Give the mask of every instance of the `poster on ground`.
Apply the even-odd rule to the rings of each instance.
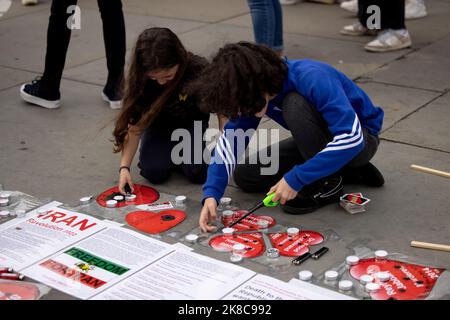
[[[9,221],[0,227],[0,265],[3,266],[11,267],[18,272],[42,259],[51,255],[66,247],[83,239],[105,228],[102,221],[84,214],[64,209],[57,207],[62,204],[58,202],[52,202],[29,212],[24,218],[16,218]]]
[[[231,292],[231,293],[224,297],[224,300],[326,300],[333,299],[346,300],[350,297],[328,290],[317,290],[318,286],[310,285],[308,289],[296,286],[268,276],[258,274]]]
[[[155,262],[122,282],[98,295],[93,299],[102,300],[218,300],[232,290],[256,274],[252,271],[245,268],[204,256],[184,250],[174,252]]]
[[[25,275],[56,289],[81,299],[87,299],[115,284],[125,279],[137,271],[174,250],[170,245],[124,228],[112,227],[104,230],[82,241],[71,246],[56,254],[37,263],[22,271]]]

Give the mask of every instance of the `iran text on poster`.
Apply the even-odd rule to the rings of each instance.
[[[84,214],[56,207],[61,203],[54,202],[36,209],[27,214],[26,218],[21,219],[17,218],[10,221],[0,229],[0,265],[11,267],[19,271],[36,262],[105,228],[100,220]]]

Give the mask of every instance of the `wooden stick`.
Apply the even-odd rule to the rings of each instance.
[[[422,172],[436,175],[444,177],[450,179],[450,173],[442,171],[436,170],[431,168],[415,165],[414,164],[410,166],[411,169]]]
[[[450,245],[446,245],[440,244],[431,243],[415,241],[411,241],[411,246],[414,247],[422,248],[426,249],[439,250],[443,251],[450,252]]]

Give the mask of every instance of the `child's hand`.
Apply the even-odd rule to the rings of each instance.
[[[287,201],[294,199],[297,195],[297,191],[291,188],[284,178],[282,178],[277,184],[273,186],[267,194],[268,195],[272,193],[276,193],[272,200],[274,202],[278,201],[278,199],[283,206]]]
[[[208,222],[213,221],[215,221],[217,217],[216,208],[217,210],[217,204],[215,199],[213,198],[207,198],[204,202],[204,204],[200,214],[199,223],[202,232],[209,232],[214,231],[217,227],[208,225]]]
[[[131,192],[134,192],[134,187],[130,173],[128,170],[121,170],[119,176],[118,188],[121,194],[126,195],[127,193],[125,190],[125,185],[127,184],[130,186],[131,190]]]

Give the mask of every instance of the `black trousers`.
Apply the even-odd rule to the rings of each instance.
[[[282,103],[283,117],[292,135],[293,136],[279,142],[279,169],[277,173],[273,175],[261,175],[261,168],[270,166],[270,164],[265,165],[257,164],[249,164],[248,157],[243,164],[238,164],[234,174],[234,179],[237,185],[245,191],[250,192],[268,192],[270,188],[274,185],[289,171],[295,166],[303,163],[313,157],[323,149],[333,138],[324,119],[314,106],[310,105],[307,100],[297,93],[293,92],[288,94]],[[343,170],[354,167],[359,167],[367,164],[377,151],[379,143],[379,138],[370,134],[365,128],[362,128],[365,144],[364,149],[345,166]],[[268,150],[263,151],[263,154],[271,155],[272,146],[268,146]]]
[[[396,30],[401,29],[405,29],[405,0],[358,0],[358,16],[359,20],[362,25],[367,27],[367,22],[369,18],[372,13],[367,14],[367,8],[372,5],[376,5],[379,6],[381,15],[380,20],[381,24],[380,29],[392,29]]]
[[[68,47],[70,41],[71,31],[67,26],[67,21],[73,13],[67,13],[68,6],[77,5],[77,0],[53,0],[52,3],[47,34],[47,49],[45,61],[45,68],[42,79],[42,89],[54,91],[59,89]],[[108,73],[108,80],[107,85],[112,86],[118,86],[122,80],[125,61],[126,42],[125,25],[121,0],[98,0],[98,4],[103,24],[103,31]],[[81,18],[83,18],[83,12],[81,12]]]
[[[194,138],[199,138],[194,135],[194,124],[181,129],[186,129],[192,139],[189,141],[190,153],[190,159],[186,162],[179,164],[175,164],[172,158],[172,150],[180,141],[171,141],[173,129],[158,125],[153,125],[145,130],[141,138],[140,153],[138,166],[140,169],[140,174],[152,184],[160,184],[166,181],[174,170],[183,173],[191,183],[200,184],[206,182],[208,163],[202,159],[201,163],[196,163],[194,153],[199,151],[201,145],[201,152],[205,151],[206,143],[203,139],[194,141]],[[208,127],[208,121],[202,121],[201,126],[202,137]]]

